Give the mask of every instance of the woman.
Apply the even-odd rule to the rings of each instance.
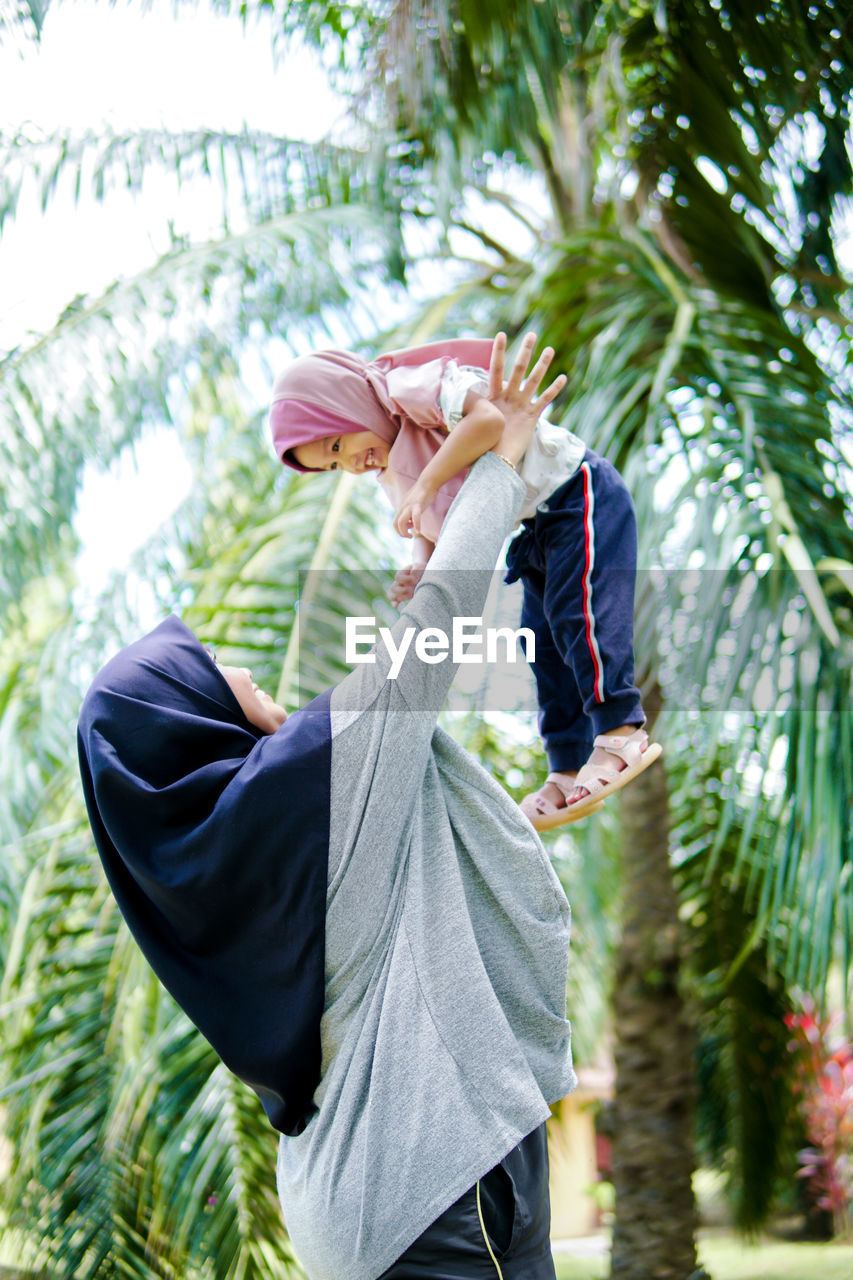
[[[256,1089],[280,1138],[277,1184],[292,1245],[311,1280],[497,1277],[532,1280],[552,1278],[544,1123],[552,1103],[574,1085],[564,1010],[569,907],[537,836],[508,796],[435,722],[456,669],[449,662],[424,663],[412,644],[394,680],[386,647],[333,690],[290,717],[252,686],[250,676],[219,668],[183,624],[172,618],[107,664],[87,696],[80,718],[80,763],[93,831],[118,903],[156,972],[231,1068]],[[489,394],[506,419],[498,447],[475,463],[445,522],[430,568],[394,630],[452,629],[454,616],[479,617],[504,537],[514,524],[526,489],[514,470],[539,416],[535,395],[549,361],[544,355],[523,383],[532,349],[530,336],[504,389],[502,340],[495,342]]]

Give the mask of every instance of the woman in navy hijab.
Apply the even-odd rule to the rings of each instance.
[[[501,334],[494,347],[490,394],[507,421],[499,446],[475,462],[450,511],[428,571],[392,632],[397,663],[383,645],[338,686],[290,716],[255,687],[248,671],[219,667],[186,626],[173,617],[113,658],[97,677],[82,706],[78,733],[81,772],[93,833],[118,905],[155,972],[229,1067],[255,1090],[280,1138],[277,1181],[290,1240],[310,1280],[552,1279],[545,1127],[550,1105],[574,1087],[565,999],[569,911],[561,888],[531,823],[483,768],[435,724],[457,665],[435,657],[437,636],[451,636],[455,619],[481,618],[495,563],[526,494],[514,467],[555,387],[535,396],[551,356],[546,351],[524,382],[534,340],[529,335],[505,388]]]
[[[330,748],[328,694],[287,723],[286,713],[255,687],[248,672],[219,666],[187,627],[172,616],[148,635],[118,654],[101,671],[83,703],[78,730],[81,775],[92,828],[113,894],[134,936],[160,979],[230,1068],[257,1090],[272,1124],[283,1132],[297,1132],[305,1123],[319,1071],[319,1021],[323,1004],[323,942],[328,841]],[[306,803],[294,806],[294,793]]]

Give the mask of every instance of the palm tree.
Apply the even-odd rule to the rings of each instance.
[[[4,1031],[7,1125],[23,1155],[3,1197],[25,1222],[41,1221],[48,1252],[90,1276],[200,1274],[261,1276],[285,1274],[289,1262],[268,1195],[269,1140],[245,1092],[224,1079],[165,998],[134,965],[88,852],[68,747],[74,688],[45,686],[45,673],[86,670],[125,630],[135,576],[118,583],[93,617],[69,612],[70,517],[85,458],[111,459],[149,422],[176,422],[197,471],[191,499],[137,570],[219,648],[277,679],[298,584],[295,572],[315,559],[316,489],[282,481],[265,457],[241,360],[285,311],[299,315],[303,341],[394,342],[445,332],[539,325],[572,375],[562,420],[623,467],[637,496],[645,550],[637,645],[673,768],[623,801],[622,863],[626,905],[618,981],[617,1204],[613,1275],[687,1277],[694,1269],[689,1055],[680,1005],[678,916],[670,868],[678,860],[687,904],[708,875],[749,896],[755,926],[717,1001],[742,999],[731,983],[765,945],[789,976],[819,986],[849,917],[845,799],[851,788],[848,573],[853,551],[841,430],[849,420],[849,392],[839,358],[849,308],[832,232],[850,181],[843,150],[849,35],[827,0],[806,23],[770,3],[763,23],[744,26],[708,4],[552,4],[356,7],[301,2],[284,6],[284,26],[341,49],[341,73],[373,128],[373,146],[309,146],[272,136],[151,134],[102,139],[5,140],[2,217],[14,214],[16,163],[49,196],[57,168],[73,178],[95,169],[104,196],[116,174],[139,184],[152,167],[225,173],[243,221],[200,245],[180,240],[151,269],[95,298],[74,299],[51,331],[3,360],[4,472],[8,509],[2,547],[4,736],[15,769],[3,803]],[[372,516],[355,489],[335,514],[343,521],[332,594]],[[403,324],[375,336],[372,303],[380,290]],[[441,257],[453,276],[424,299],[423,266]],[[704,940],[715,931],[713,909],[690,920]],[[334,678],[325,652],[305,682]],[[61,403],[49,395],[57,369],[68,371]],[[383,550],[371,541],[360,564],[372,570]],[[407,279],[417,294],[407,314],[398,298]]]

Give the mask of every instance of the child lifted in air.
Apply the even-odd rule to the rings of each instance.
[[[522,800],[521,809],[539,830],[571,822],[600,807],[603,800],[649,766],[662,749],[648,741],[639,691],[633,683],[633,613],[637,550],[636,520],[632,501],[620,474],[573,434],[541,418],[518,470],[528,489],[521,529],[507,549],[508,583],[521,579],[524,588],[521,624],[534,632],[539,725],[551,771],[541,789]],[[395,530],[414,539],[413,564],[397,573],[390,595],[397,606],[411,596],[429,558],[445,516],[469,466],[486,451],[495,450],[503,425],[502,401],[505,335],[498,334],[490,384],[491,341],[448,341],[389,353],[371,361],[346,351],[322,351],[298,359],[276,378],[270,415],[273,442],[281,462],[299,472],[343,470],[357,474],[375,472],[396,509]],[[522,379],[537,339],[528,333],[508,386]],[[526,379],[537,389],[554,355],[547,347]],[[566,384],[562,374],[539,395],[536,406],[542,412]]]

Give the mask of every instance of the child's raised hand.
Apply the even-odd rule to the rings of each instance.
[[[388,592],[388,597],[393,606],[398,608],[412,597],[416,586],[423,574],[425,565],[411,565],[405,568],[398,570]]]
[[[546,346],[530,373],[527,369],[537,341],[537,335],[531,332],[525,335],[508,381],[504,386],[504,368],[506,349],[506,336],[502,333],[497,334],[493,346],[489,374],[489,399],[504,415],[507,424],[495,451],[508,456],[513,463],[519,460],[528,444],[540,414],[556,397],[566,384],[566,376],[561,374],[537,396],[536,393],[554,356],[554,350]]]
[[[395,517],[394,528],[402,537],[418,537],[421,533],[421,521],[423,513],[431,504],[436,494],[418,481],[406,495]]]

